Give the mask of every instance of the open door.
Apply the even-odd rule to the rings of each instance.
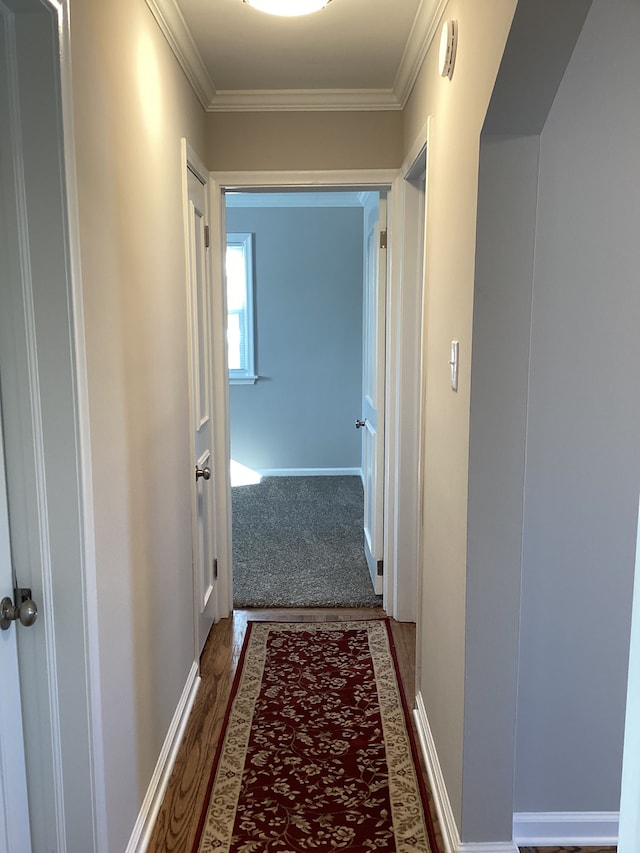
[[[216,616],[216,579],[217,575],[215,539],[213,479],[216,473],[214,465],[211,378],[211,304],[209,284],[207,202],[206,195],[207,173],[184,142],[185,179],[186,183],[185,232],[187,255],[187,279],[190,350],[190,403],[192,463],[192,532],[196,656],[200,654]]]
[[[364,540],[366,559],[376,594],[382,594],[383,590],[384,446],[385,334],[385,307],[387,264],[387,194],[381,193],[377,204],[365,206],[365,266],[364,289],[363,352],[363,394],[361,419],[356,421],[356,426],[362,429],[362,461],[364,492]]]
[[[78,222],[73,147],[68,2],[0,2],[0,329],[0,383],[3,450],[0,446],[0,633],[0,851],[97,851],[104,833],[101,720],[89,449]]]

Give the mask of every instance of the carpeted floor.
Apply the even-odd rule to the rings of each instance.
[[[234,607],[356,607],[381,605],[381,598],[375,595],[364,556],[363,535],[363,491],[360,479],[354,476],[334,477],[266,477],[258,484],[233,487],[233,543]]]

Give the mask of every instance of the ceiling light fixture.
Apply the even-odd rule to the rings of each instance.
[[[244,0],[245,3],[260,11],[270,14],[281,16],[301,16],[315,12],[326,7],[331,0]]]

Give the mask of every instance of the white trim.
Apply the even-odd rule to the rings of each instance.
[[[253,375],[239,376],[229,376],[229,385],[253,385],[257,382],[260,377],[258,375],[252,374]]]
[[[284,191],[275,193],[263,192],[230,192],[226,194],[227,208],[291,208],[316,208],[320,207],[325,208],[364,207],[364,194],[349,191],[341,192],[324,191],[306,192],[288,192]]]
[[[516,843],[522,846],[601,846],[616,845],[618,840],[619,812],[521,812],[513,814],[513,836]]]
[[[98,619],[97,565],[96,560],[88,380],[86,353],[80,243],[80,219],[78,202],[74,122],[69,0],[47,0],[58,13],[60,85],[65,180],[70,292],[71,328],[75,393],[76,449],[79,471],[79,512],[82,568],[81,575],[84,617],[85,650],[90,748],[90,780],[93,815],[95,851],[106,851],[108,845],[101,688]]]
[[[457,853],[519,853],[518,847],[512,842],[480,842],[476,843],[472,842],[470,843],[461,843],[458,848]]]
[[[223,191],[244,191],[265,188],[284,190],[291,188],[337,188],[341,187],[353,189],[389,189],[397,175],[397,170],[381,169],[379,170],[310,170],[288,171],[224,171],[211,173],[214,180]]]
[[[449,0],[433,0],[430,4],[422,0],[415,19],[402,57],[394,83],[393,92],[400,103],[402,110],[406,106],[429,49],[439,29],[440,22],[447,4]]]
[[[147,5],[176,57],[201,105],[206,109],[216,96],[215,87],[209,76],[208,72],[179,8],[174,0],[146,0]]]
[[[175,711],[134,828],[125,853],[144,853],[147,849],[155,823],[184,734],[186,727],[201,681],[198,664],[194,660]]]
[[[222,248],[226,242],[225,216],[226,210],[225,199],[227,190],[247,190],[268,188],[279,190],[288,188],[373,190],[389,192],[389,199],[393,198],[391,187],[398,175],[398,170],[362,170],[265,171],[230,171],[210,173],[211,201],[212,241],[214,256],[221,260],[218,264],[213,263],[213,292],[221,294],[225,304],[220,306],[217,317],[226,318],[226,295],[224,285],[223,252]],[[219,560],[219,582],[221,586],[220,601],[228,605],[228,611],[219,615],[224,616],[231,612],[233,605],[231,545],[231,503],[229,477],[224,473],[225,482],[221,487],[226,492],[218,497],[218,506],[226,516],[226,533],[221,532],[218,544],[219,552],[224,550],[224,558]],[[227,456],[216,457],[230,462],[229,416],[229,382],[225,380],[220,388],[220,376],[214,382],[214,394],[218,395],[215,410],[220,414],[216,421],[219,429],[223,430]],[[218,326],[219,334],[213,334],[224,351],[223,357],[226,365],[226,351],[224,329]],[[393,583],[394,566],[389,566],[387,585]],[[388,502],[388,491],[393,485],[385,481],[385,507]],[[216,481],[220,486],[222,478],[219,473]],[[387,606],[383,590],[383,607]],[[362,477],[362,471],[357,468],[357,472]],[[229,464],[224,471],[231,470]]]
[[[181,149],[183,161],[189,171],[196,176],[203,186],[206,186],[208,182],[208,171],[192,147],[187,139],[184,136],[181,140]]]
[[[208,184],[210,233],[211,237],[211,305],[213,314],[212,367],[212,399],[213,409],[218,415],[214,420],[214,458],[218,467],[213,485],[214,493],[215,537],[218,562],[217,597],[217,620],[229,616],[233,609],[233,595],[231,545],[232,535],[230,452],[228,357],[226,341],[226,328],[227,306],[224,267],[226,240],[226,218],[225,197],[214,176],[210,173]],[[215,333],[217,327],[221,334]]]
[[[460,846],[460,837],[439,760],[434,739],[430,728],[422,694],[418,693],[416,697],[416,707],[414,711],[414,719],[423,756],[425,761],[427,772],[445,847],[444,853],[458,853]]]
[[[362,472],[360,468],[285,468],[281,469],[253,469],[263,477],[285,477],[336,476],[357,476],[362,478]]]
[[[206,112],[255,112],[286,111],[290,112],[303,111],[395,111],[403,109],[403,105],[392,89],[340,89],[268,90],[224,90],[216,92],[206,107]]]
[[[384,545],[384,563],[395,571],[385,573],[385,605],[389,614],[399,621],[417,622],[419,580],[421,475],[419,465],[407,465],[407,460],[420,459],[420,430],[422,330],[421,317],[425,279],[425,253],[426,189],[422,199],[417,188],[408,181],[408,176],[420,156],[426,160],[428,143],[428,123],[424,124],[414,142],[392,188],[388,222],[389,242],[389,283],[387,293],[386,322],[387,369],[385,399],[385,477],[392,486],[388,488],[386,498]],[[422,216],[419,207],[423,202],[425,208]],[[417,265],[421,255],[422,267]]]

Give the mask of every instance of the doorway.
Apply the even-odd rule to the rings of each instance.
[[[384,541],[383,607],[389,615],[402,621],[417,621],[418,527],[408,528],[408,539],[403,538],[405,512],[420,503],[419,485],[415,471],[420,437],[415,399],[412,407],[410,399],[420,395],[421,315],[423,280],[422,270],[416,268],[414,247],[424,241],[424,231],[415,219],[405,213],[405,175],[427,141],[428,124],[424,126],[411,149],[412,153],[401,170],[358,170],[339,172],[216,172],[210,173],[210,190],[212,222],[212,246],[218,261],[213,266],[213,294],[224,293],[224,250],[226,245],[225,196],[229,192],[286,190],[301,191],[322,190],[387,191],[388,217],[389,278],[385,303],[386,326],[385,405],[385,469],[383,473]],[[229,552],[220,564],[219,581],[223,584],[220,617],[232,611],[232,567]],[[226,344],[226,305],[219,313],[214,330],[214,346]],[[228,422],[229,402],[220,396],[220,412],[222,416],[221,428],[225,433],[224,442],[229,449]],[[406,458],[412,460],[414,476],[406,477],[406,465],[398,465],[401,446]],[[229,391],[225,376],[217,378],[225,383],[216,392]],[[411,328],[417,323],[417,331],[406,334],[408,316]],[[231,490],[227,479],[225,486],[230,507]],[[230,516],[226,520],[230,542]]]
[[[235,606],[376,606],[382,589],[369,581],[363,541],[363,482],[371,492],[377,481],[363,464],[363,448],[375,422],[364,414],[363,383],[377,377],[378,370],[364,370],[363,352],[371,350],[372,323],[377,319],[384,349],[384,296],[380,299],[382,311],[365,311],[367,272],[378,273],[367,250],[378,214],[379,192],[335,189],[293,192],[289,188],[265,192],[231,192],[226,194],[227,282],[229,320],[230,420],[234,521]]]

